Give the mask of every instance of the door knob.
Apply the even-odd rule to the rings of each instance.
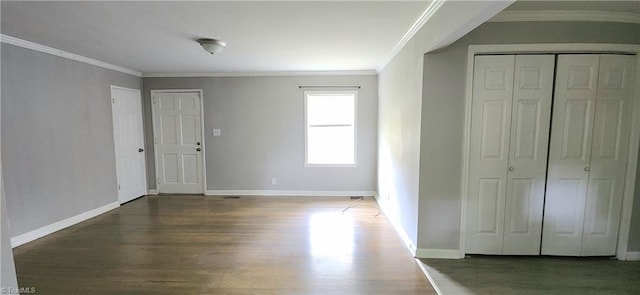
[[[585,166],[584,171],[589,172],[590,171],[590,167],[586,167]]]
[[[196,151],[199,151],[197,152],[201,151],[201,148],[197,148]]]
[[[511,166],[507,169],[510,171],[514,171],[515,169],[515,167]]]
[[[145,150],[143,148],[139,148],[138,151],[138,152],[142,152]]]
[[[195,143],[199,146],[202,144],[199,142]]]

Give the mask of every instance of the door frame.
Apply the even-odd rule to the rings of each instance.
[[[156,152],[158,143],[156,134],[158,129],[156,119],[156,105],[154,95],[158,93],[185,93],[190,92],[198,94],[200,102],[200,116],[201,138],[201,147],[202,151],[201,155],[202,179],[202,192],[205,193],[207,189],[206,166],[206,146],[204,122],[204,108],[203,89],[150,89],[150,94],[152,109],[153,140],[154,146],[154,168],[156,187],[156,192],[161,193],[159,186],[159,178],[157,170],[159,161],[158,155]]]
[[[475,55],[484,54],[551,54],[574,53],[592,53],[597,54],[616,53],[630,54],[635,55],[635,74],[632,119],[629,139],[626,171],[621,214],[616,251],[616,259],[621,260],[637,260],[637,255],[628,252],[628,246],[635,189],[635,185],[628,185],[631,183],[636,184],[636,174],[638,163],[638,153],[640,146],[640,45],[624,44],[610,44],[561,43],[557,44],[516,44],[494,45],[472,45],[468,46],[466,81],[464,130],[462,160],[461,195],[461,221],[458,254],[454,258],[464,258],[466,241],[466,220],[468,196],[469,174],[469,159],[471,140],[471,115],[474,60]]]
[[[115,123],[113,120],[113,90],[119,90],[136,92],[140,100],[142,114],[141,112],[142,127],[143,135],[142,142],[142,148],[145,149],[144,126],[144,104],[142,100],[142,91],[139,89],[130,88],[114,85],[110,85],[110,96],[112,100],[111,106],[112,110],[112,126],[114,138],[114,152],[116,168],[116,186],[117,184],[118,174],[117,161],[117,150],[115,142]],[[147,179],[148,177],[148,173],[146,163],[147,163],[146,152],[142,153],[143,159],[145,166],[143,178],[145,191],[146,194],[149,194],[148,183]],[[119,193],[118,189],[118,202],[121,202]]]

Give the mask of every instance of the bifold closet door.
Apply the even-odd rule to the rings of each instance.
[[[580,256],[615,255],[624,183],[632,104],[633,78],[633,57],[621,55],[559,55],[550,150],[542,248],[542,254]]]
[[[509,141],[512,103],[515,56],[475,56],[474,66],[471,138],[470,157],[469,194],[467,208],[466,245],[466,253],[475,254],[502,254],[505,199],[507,184]]]
[[[539,255],[541,242],[546,174],[553,87],[555,60],[555,55],[517,55],[516,60],[509,157],[508,179],[506,200],[503,254],[518,255]]]
[[[579,255],[582,241],[582,225],[588,178],[588,169],[590,158],[593,118],[596,94],[599,59],[598,55],[561,55],[558,59],[556,86],[554,98],[554,112],[550,146],[547,190],[545,208],[542,254],[569,255]]]
[[[617,242],[625,179],[631,121],[633,89],[634,57],[627,55],[600,55],[599,82],[597,93],[589,179],[581,255],[586,256],[592,256],[615,255]]]
[[[466,254],[496,254],[539,255],[549,125],[554,64],[554,55],[502,55],[498,56],[476,56],[474,68],[469,185],[466,225]]]

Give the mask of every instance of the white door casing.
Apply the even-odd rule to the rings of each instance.
[[[474,71],[469,188],[466,247],[466,253],[493,254],[538,255],[539,251],[543,207],[547,149],[554,67],[554,57],[550,55],[504,55],[500,56],[476,56]]]
[[[559,55],[552,133],[549,155],[549,167],[542,247],[542,255],[601,256],[615,255],[626,171],[629,140],[633,85],[633,57],[618,55],[592,55]]]
[[[118,200],[121,204],[132,200],[146,194],[146,177],[143,126],[143,115],[141,101],[141,94],[140,90],[111,86],[114,139],[116,162]]]
[[[156,168],[158,191],[162,193],[204,193],[204,155],[202,108],[202,90],[158,90],[152,92]]]
[[[506,198],[503,254],[518,255],[539,255],[540,249],[546,177],[550,122],[554,77],[555,55],[516,55],[513,103],[509,156],[509,167]]]

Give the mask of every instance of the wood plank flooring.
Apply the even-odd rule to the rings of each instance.
[[[242,197],[238,199],[225,199],[220,196],[147,196],[90,220],[14,249],[18,279],[20,287],[34,287],[38,294],[340,294],[436,294],[421,270],[406,249],[384,215],[375,216],[378,212],[376,202],[369,198],[355,202],[355,207],[341,213],[353,201],[346,197]]]
[[[608,258],[562,257],[539,256],[535,257],[517,256],[491,256],[473,255],[464,259],[459,260],[421,259],[427,271],[441,292],[448,295],[475,294],[508,294],[512,295],[565,294],[640,294],[640,261],[620,261]]]

